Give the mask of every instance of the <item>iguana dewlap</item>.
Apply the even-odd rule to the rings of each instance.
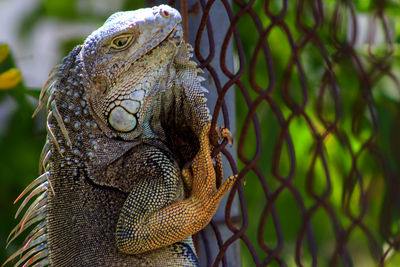
[[[47,105],[47,140],[42,153],[42,165],[45,172],[28,186],[18,199],[26,195],[19,211],[33,200],[20,222],[10,233],[10,242],[31,225],[35,226],[20,249],[8,259],[18,261],[16,265],[37,266],[197,266],[198,262],[191,236],[206,226],[213,216],[222,197],[231,187],[236,178],[231,177],[217,189],[216,180],[220,178],[220,160],[216,167],[212,163],[209,140],[209,115],[196,64],[190,60],[191,47],[182,40],[181,16],[174,8],[164,5],[156,7],[117,13],[111,16],[102,27],[92,33],[82,45],[76,47],[51,73],[42,90],[39,106]]]

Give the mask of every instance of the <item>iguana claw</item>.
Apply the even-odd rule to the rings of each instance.
[[[233,144],[233,138],[231,133],[229,129],[222,126],[218,127],[220,128],[216,127],[215,130],[215,131],[218,137],[218,140],[221,140],[225,138],[227,139],[229,146],[232,146]]]

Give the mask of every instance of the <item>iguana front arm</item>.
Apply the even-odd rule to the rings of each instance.
[[[177,11],[167,6],[151,8],[113,14],[104,25],[89,36],[83,45],[75,48],[51,74],[42,91],[39,108],[47,102],[48,116],[47,125],[48,139],[41,155],[45,173],[32,183],[21,196],[32,190],[22,204],[22,208],[34,197],[39,196],[27,210],[20,223],[15,227],[10,236],[11,241],[32,224],[37,224],[28,237],[22,248],[12,255],[8,261],[23,255],[16,265],[89,266],[193,266],[198,264],[190,236],[205,226],[214,214],[220,200],[236,179],[230,178],[218,189],[208,141],[209,115],[195,62],[190,61],[190,48],[182,39],[181,17]]]
[[[181,201],[168,205],[176,196],[176,184],[165,183],[179,176],[178,169],[172,162],[168,164],[168,158],[162,153],[151,152],[147,157],[152,159],[156,162],[164,162],[159,167],[167,178],[158,180],[143,179],[130,193],[122,209],[117,227],[116,236],[118,248],[126,253],[135,254],[144,252],[175,243],[201,230],[208,224],[215,212],[221,199],[233,184],[235,178],[231,177],[217,190],[215,185],[216,181],[215,171],[212,162],[208,138],[209,124],[203,130],[200,141],[200,150],[194,159],[192,164],[193,176],[185,179],[193,179],[192,190],[190,197]]]

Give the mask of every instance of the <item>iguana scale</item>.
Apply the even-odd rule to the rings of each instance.
[[[181,15],[174,9],[165,5],[156,7],[116,13],[86,39],[83,45],[77,46],[51,73],[42,90],[38,109],[47,105],[47,140],[41,155],[43,174],[30,184],[17,200],[27,195],[16,215],[34,199],[19,223],[10,233],[10,243],[27,228],[34,225],[23,246],[6,261],[17,260],[16,265],[37,266],[197,266],[198,262],[191,236],[206,226],[214,214],[221,199],[232,186],[237,177],[230,177],[217,189],[218,179],[222,176],[220,158],[213,164],[209,140],[210,122],[199,71],[191,58],[191,47],[182,40]]]

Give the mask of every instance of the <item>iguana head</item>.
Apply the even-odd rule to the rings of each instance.
[[[134,11],[121,12],[114,14],[106,21],[104,25],[90,35],[83,44],[82,55],[84,67],[84,78],[87,82],[88,92],[88,100],[91,114],[95,117],[103,131],[117,135],[124,139],[131,140],[141,134],[139,122],[140,118],[145,116],[146,99],[157,91],[161,91],[167,88],[169,68],[182,42],[181,15],[174,9],[165,5]]]

